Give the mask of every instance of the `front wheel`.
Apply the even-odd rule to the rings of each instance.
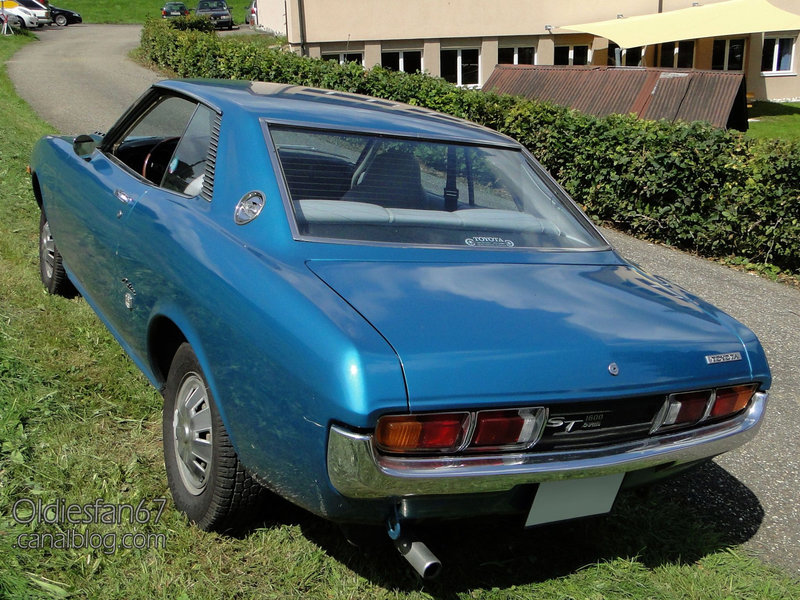
[[[52,294],[70,298],[76,296],[76,291],[69,278],[64,267],[62,258],[51,232],[49,223],[43,210],[40,217],[39,256],[40,274],[41,280],[48,292]]]
[[[55,18],[55,24],[60,27],[66,26],[67,24],[67,18],[63,15],[57,15]]]
[[[239,461],[220,416],[212,394],[194,351],[188,343],[183,343],[172,361],[164,393],[163,430],[164,458],[169,485],[175,505],[202,529],[209,531],[225,531],[246,523],[249,512],[257,508],[267,492],[245,470]]]

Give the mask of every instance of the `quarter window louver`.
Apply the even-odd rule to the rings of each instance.
[[[214,176],[217,156],[221,119],[221,115],[217,114],[213,123],[206,164],[204,181],[201,196],[210,202],[213,196]]]

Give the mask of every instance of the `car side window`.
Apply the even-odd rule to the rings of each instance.
[[[113,153],[116,158],[156,185],[160,185],[179,140],[186,130],[188,124],[197,107],[197,103],[177,96],[168,96],[156,103],[122,138],[114,147]]]
[[[168,164],[161,184],[163,188],[193,196],[199,195],[202,190],[210,142],[216,114],[206,106],[198,105],[184,134],[178,144],[174,154]]]

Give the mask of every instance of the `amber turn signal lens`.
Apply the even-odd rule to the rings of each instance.
[[[390,453],[445,452],[457,450],[462,444],[469,418],[469,413],[443,413],[445,414],[384,416],[379,419],[375,434],[375,441],[377,446],[381,451]]]
[[[710,418],[716,418],[731,415],[741,411],[747,406],[756,390],[756,384],[743,385],[726,388],[722,388],[717,390],[715,403],[710,413]]]

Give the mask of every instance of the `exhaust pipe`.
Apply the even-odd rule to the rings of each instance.
[[[424,542],[401,537],[400,539],[393,540],[396,547],[401,554],[424,580],[430,580],[436,578],[441,571],[442,565],[440,561],[430,550]]]

